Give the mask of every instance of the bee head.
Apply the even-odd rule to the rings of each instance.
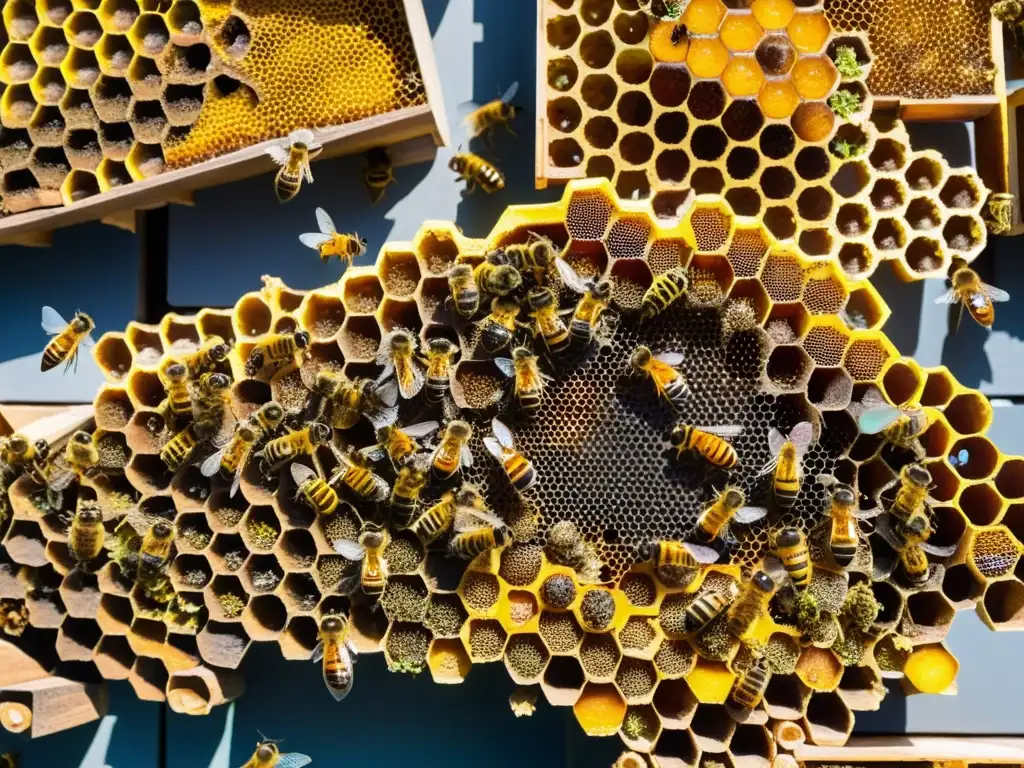
[[[308,346],[311,338],[309,333],[305,331],[299,331],[294,334],[294,341],[299,350]]]
[[[457,154],[451,158],[448,163],[448,168],[452,171],[457,172],[461,172],[461,166],[462,162],[458,154]]]
[[[202,381],[205,388],[213,392],[218,392],[226,390],[231,384],[231,379],[225,374],[219,373],[204,374]]]
[[[504,294],[510,293],[518,289],[522,283],[522,277],[516,268],[510,265],[500,265],[495,271],[492,279],[497,292]]]
[[[313,443],[319,445],[327,443],[330,439],[332,434],[331,428],[324,424],[317,422],[312,422],[309,427],[310,438]]]
[[[237,433],[239,438],[247,442],[254,442],[259,436],[252,425],[242,422],[237,426]]]
[[[631,363],[634,368],[641,368],[651,362],[653,356],[651,351],[648,347],[641,345],[636,348],[632,354],[630,359]]]
[[[449,339],[442,337],[433,339],[428,342],[427,348],[429,354],[438,355],[452,355],[458,349]]]
[[[673,446],[677,446],[681,445],[684,439],[685,427],[683,424],[677,424],[672,430],[670,434],[670,442]]]
[[[377,548],[383,545],[387,534],[382,529],[373,528],[360,533],[358,541],[364,548]]]
[[[97,506],[90,505],[80,507],[76,516],[81,522],[90,524],[95,523],[101,523],[103,518],[101,509]]]
[[[92,436],[87,432],[79,430],[74,433],[71,438],[72,442],[82,446],[88,445],[92,443]]]
[[[274,423],[278,422],[283,418],[284,414],[283,408],[278,403],[271,401],[261,406],[261,410],[265,419],[269,422]]]
[[[154,524],[151,529],[154,536],[159,539],[166,539],[172,536],[174,529],[172,524],[164,521],[161,521]]]
[[[403,354],[407,354],[412,352],[414,348],[414,342],[410,334],[405,331],[399,330],[392,332],[390,343],[391,351]]]
[[[729,488],[724,493],[725,495],[724,502],[727,507],[731,509],[737,509],[743,505],[745,501],[745,496],[742,490],[738,488]]]
[[[472,426],[467,422],[460,420],[456,420],[449,423],[447,428],[450,435],[454,438],[465,441],[470,439],[472,435]]]
[[[25,454],[29,449],[30,442],[27,437],[19,433],[17,433],[10,436],[8,443],[10,450],[17,454]]]
[[[645,561],[650,561],[654,559],[657,553],[658,547],[658,543],[654,541],[641,542],[637,547],[637,551],[638,557]]]
[[[905,481],[919,488],[925,488],[931,483],[931,477],[929,471],[919,464],[914,463],[908,465],[902,470],[902,474]]]
[[[531,350],[525,347],[517,347],[512,352],[512,359],[516,362],[524,361],[535,357]]]
[[[40,459],[44,460],[49,456],[50,450],[50,444],[45,439],[41,438],[34,443],[35,449]]]
[[[538,266],[545,267],[549,265],[553,257],[553,251],[550,241],[545,238],[540,238],[530,246],[530,253]]]
[[[72,326],[77,333],[86,333],[91,331],[94,327],[94,323],[90,316],[79,311],[75,316],[72,322]]]
[[[795,528],[786,528],[779,533],[777,539],[777,546],[782,547],[793,547],[799,545],[803,537],[801,533]]]
[[[330,394],[336,388],[339,375],[329,368],[321,368],[315,375],[313,386],[316,391],[322,394]]]
[[[472,276],[472,267],[466,263],[455,263],[450,269],[448,273],[449,279],[456,278],[466,278]]]
[[[601,301],[606,301],[611,295],[613,286],[610,280],[602,279],[593,285],[590,289],[590,291],[593,297]]]
[[[456,493],[454,499],[459,506],[475,506],[480,498],[479,490],[474,486],[468,485],[463,485]]]
[[[931,527],[927,517],[923,514],[914,514],[902,525],[907,534],[913,537],[919,537],[926,538],[931,532]]]
[[[164,373],[168,380],[175,382],[183,381],[187,375],[187,370],[184,364],[172,361],[164,367]]]
[[[221,362],[227,359],[231,347],[226,343],[222,337],[216,336],[211,336],[207,341],[209,348],[209,358],[216,362]]]
[[[844,485],[840,485],[833,491],[833,499],[836,504],[846,507],[852,506],[856,503],[857,497],[853,490],[848,486]]]
[[[530,308],[534,310],[538,310],[553,305],[555,301],[555,297],[550,289],[542,287],[536,287],[530,289],[527,295],[527,302]]]
[[[257,745],[256,756],[260,761],[268,762],[274,759],[279,755],[279,751],[275,741],[269,740],[264,740]]]
[[[320,626],[322,632],[326,634],[335,634],[340,632],[344,629],[346,622],[344,617],[339,615],[327,615],[322,620]]]
[[[773,591],[775,587],[774,581],[768,574],[763,571],[758,571],[751,577],[751,583],[762,592],[769,593]]]
[[[505,527],[494,529],[494,536],[496,547],[502,547],[512,542],[512,536],[510,531]]]
[[[515,105],[507,103],[503,103],[501,109],[502,115],[502,119],[507,120],[513,119],[519,113],[523,111],[523,107],[519,105]]]

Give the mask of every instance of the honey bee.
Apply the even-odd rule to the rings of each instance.
[[[670,36],[670,41],[673,46],[677,46],[688,38],[688,30],[686,24],[676,24],[673,29]]]
[[[419,501],[420,494],[429,482],[429,460],[411,461],[399,469],[391,493],[389,504],[400,526],[409,526],[415,516]]]
[[[950,278],[952,285],[948,291],[935,299],[935,304],[949,304],[960,303],[960,313],[957,324],[959,326],[964,308],[966,308],[973,319],[984,328],[991,328],[994,322],[994,303],[1007,302],[1011,296],[1005,291],[982,282],[978,274],[961,258],[953,258],[950,270]]]
[[[422,449],[415,439],[425,437],[437,431],[439,424],[433,420],[416,424],[401,428],[394,424],[382,427],[376,433],[378,444],[362,449],[359,454],[371,461],[380,461],[385,455],[389,457],[396,471],[410,458]]]
[[[382,594],[387,584],[390,571],[383,553],[390,541],[390,535],[386,529],[371,523],[364,523],[357,541],[347,540],[339,540],[334,543],[335,551],[345,559],[361,564],[357,574],[342,581],[341,591],[347,595],[359,584],[366,598],[375,599]]]
[[[48,442],[42,438],[34,442],[22,434],[16,433],[7,438],[0,438],[0,475],[6,474],[9,470],[13,470],[12,475],[19,476],[26,471],[38,484],[45,484],[47,472],[45,463],[50,454],[50,447]]]
[[[685,267],[675,267],[656,277],[651,285],[647,290],[641,301],[641,320],[647,320],[652,319],[662,312],[686,293],[689,287],[689,280],[688,273]]]
[[[192,403],[188,383],[188,370],[185,365],[172,359],[168,358],[159,370],[159,378],[167,393],[165,410],[174,422],[181,423],[192,419]]]
[[[730,588],[724,592],[720,591],[708,592],[697,597],[687,608],[684,614],[684,619],[687,632],[698,633],[726,609],[735,597],[737,591],[734,583],[730,583]]]
[[[493,361],[503,374],[513,380],[513,394],[524,414],[529,417],[535,417],[541,407],[543,390],[547,383],[554,379],[539,370],[538,357],[525,347],[518,347],[512,351],[512,358],[497,358]]]
[[[503,189],[505,185],[504,176],[496,166],[476,154],[468,152],[458,152],[449,160],[449,169],[458,174],[459,178],[467,182],[465,194],[471,194],[479,185],[487,194]]]
[[[169,470],[175,471],[187,461],[195,449],[198,443],[194,432],[193,425],[189,424],[173,436],[161,449],[160,457]]]
[[[557,258],[555,245],[549,238],[530,232],[528,242],[524,244],[507,245],[504,250],[507,260],[523,275],[530,275],[537,286],[543,285],[547,274]]]
[[[691,393],[685,376],[676,368],[683,363],[683,355],[679,353],[665,352],[655,356],[648,347],[642,345],[637,347],[631,355],[630,362],[634,374],[645,376],[650,379],[659,398],[664,398],[674,410],[678,410]]]
[[[730,694],[731,702],[745,710],[752,710],[760,704],[770,682],[772,673],[764,659],[758,659],[751,667],[740,674],[734,684]]]
[[[330,427],[321,423],[314,422],[299,430],[292,431],[288,434],[270,441],[257,456],[263,459],[270,468],[277,467],[302,455],[311,455],[317,446],[326,444],[331,439],[332,433]]]
[[[552,355],[559,355],[568,349],[571,341],[568,328],[562,318],[562,314],[559,310],[557,297],[551,289],[544,287],[534,287],[529,290],[526,301],[530,310],[529,314],[534,320],[534,335],[542,337],[546,348]]]
[[[720,538],[731,540],[730,525],[733,521],[743,524],[750,524],[767,516],[767,508],[745,506],[745,494],[740,487],[727,487],[718,493],[714,501],[705,508],[698,518],[695,528],[695,534],[702,542],[710,542]]]
[[[474,271],[472,265],[465,263],[457,263],[452,266],[447,276],[450,293],[447,301],[453,304],[459,315],[466,318],[471,317],[478,311],[480,302],[480,293],[474,277]]]
[[[667,540],[642,542],[637,548],[639,558],[654,564],[659,579],[671,586],[686,586],[697,576],[703,565],[716,562],[720,554],[712,548],[686,542]]]
[[[537,480],[537,473],[531,462],[515,449],[512,433],[505,424],[496,417],[491,422],[493,436],[485,437],[483,441],[486,449],[502,466],[509,480],[517,492],[521,494],[533,487]]]
[[[503,251],[491,251],[473,270],[472,276],[477,287],[483,291],[494,296],[507,296],[520,288],[522,284],[522,276],[516,268],[508,262],[506,255]]]
[[[464,119],[468,138],[471,139],[486,134],[486,139],[490,144],[494,129],[501,124],[514,136],[516,135],[512,129],[510,123],[521,109],[511,103],[518,89],[519,85],[518,81],[512,83],[500,97],[477,108]]]
[[[78,311],[71,322],[65,321],[58,312],[51,307],[45,305],[42,309],[42,326],[44,331],[54,337],[45,347],[42,357],[40,370],[44,372],[52,369],[61,363],[65,363],[65,374],[73,365],[77,371],[78,354],[80,346],[90,347],[96,344],[90,333],[96,327],[90,315]]]
[[[308,183],[314,182],[310,167],[310,161],[316,158],[322,151],[322,146],[316,142],[313,132],[307,129],[299,129],[292,132],[285,140],[267,147],[266,152],[277,165],[281,166],[275,177],[274,187],[277,198],[282,203],[288,202],[297,195],[304,180]]]
[[[385,196],[388,185],[397,183],[394,174],[394,170],[389,150],[384,147],[377,147],[369,150],[366,154],[367,163],[364,169],[363,176],[364,185],[369,193],[372,203],[376,204]]]
[[[299,239],[302,244],[317,251],[323,263],[327,263],[331,257],[336,257],[346,268],[352,266],[353,260],[367,252],[367,239],[359,237],[358,232],[350,233],[338,233],[333,221],[324,209],[318,207],[315,212],[319,230],[319,233],[305,233],[300,235]]]
[[[460,420],[449,421],[446,426],[439,443],[432,454],[431,465],[436,476],[441,479],[448,479],[465,467],[471,467],[473,462],[472,455],[468,443],[472,436],[472,426],[467,422]]]
[[[454,359],[459,351],[459,347],[448,339],[442,337],[429,340],[427,344],[425,364],[426,370],[425,392],[427,401],[436,404],[445,403],[450,392],[452,367]]]
[[[94,439],[88,432],[80,430],[72,434],[65,448],[63,466],[52,465],[47,478],[47,485],[51,491],[59,493],[66,489],[73,481],[81,479],[94,473],[99,464],[99,452]]]
[[[741,435],[743,429],[740,425],[726,425],[710,427],[697,427],[681,424],[673,428],[670,438],[671,443],[680,455],[688,450],[697,453],[713,465],[725,469],[730,469],[736,466],[738,458],[735,448],[726,440]]]
[[[332,514],[339,505],[339,498],[336,491],[312,469],[297,462],[290,465],[290,472],[296,487],[296,498],[301,497],[317,514],[326,516]]]
[[[867,517],[872,513],[862,513],[857,508],[857,494],[852,487],[839,483],[837,479],[829,475],[819,475],[818,480],[829,492],[829,550],[835,563],[841,568],[846,568],[852,563],[859,546],[859,530],[857,519]]]
[[[911,463],[904,466],[900,471],[899,478],[900,484],[893,503],[889,511],[900,524],[905,525],[914,517],[925,513],[928,492],[931,486],[931,475],[923,465],[915,463]]]
[[[738,596],[729,607],[727,615],[727,625],[731,633],[738,638],[742,638],[762,615],[766,614],[769,602],[774,594],[776,586],[772,578],[765,572],[759,570],[753,574],[751,578],[742,584]]]
[[[331,424],[338,429],[348,429],[356,425],[361,417],[365,416],[375,428],[381,428],[394,422],[397,417],[398,386],[394,379],[383,381],[368,379],[350,380],[326,367],[317,372],[311,387],[312,393],[307,407],[306,418],[318,420],[324,418],[327,406],[331,406]]]
[[[805,535],[798,528],[788,527],[779,532],[775,540],[775,550],[782,567],[788,575],[794,587],[799,590],[806,588],[812,577],[813,568]]]
[[[772,458],[761,471],[761,476],[774,472],[773,483],[773,496],[777,505],[783,509],[791,509],[794,505],[802,484],[803,476],[802,459],[813,438],[813,425],[805,421],[797,424],[792,430],[788,438],[774,427],[769,431],[768,442]]]
[[[339,463],[339,467],[328,481],[328,485],[333,486],[339,482],[343,484],[363,500],[382,501],[387,498],[390,490],[388,483],[365,466],[363,457],[355,451],[343,451],[331,444],[332,451]]]
[[[579,345],[586,346],[596,339],[602,346],[610,346],[617,323],[616,316],[609,308],[612,291],[612,283],[608,280],[594,280],[584,279],[563,260],[559,259],[555,262],[565,285],[582,296],[574,311],[570,327],[571,336]]]
[[[221,373],[204,373],[196,384],[192,401],[194,435],[200,440],[216,438],[224,427],[225,417],[231,413],[230,404],[230,392],[231,378]]]
[[[351,691],[354,677],[354,663],[357,652],[355,647],[347,636],[349,626],[347,617],[339,614],[326,615],[321,621],[319,629],[319,642],[313,652],[312,659],[314,663],[322,663],[323,676],[326,687],[336,701],[341,701]]]
[[[516,332],[521,326],[517,319],[521,309],[518,303],[513,299],[505,297],[496,297],[492,300],[490,313],[482,322],[481,343],[485,351],[491,354],[499,352],[509,345],[512,341]]]
[[[275,741],[264,739],[258,743],[255,752],[242,768],[301,768],[311,763],[312,759],[301,753],[284,753],[280,752]]]
[[[29,623],[30,613],[24,601],[0,601],[0,624],[5,634],[14,637],[20,637]],[[4,762],[0,758],[0,768],[4,768]]]
[[[310,334],[304,330],[296,332],[276,334],[261,342],[253,348],[245,365],[245,374],[250,378],[255,378],[267,364],[279,367],[294,360],[296,353],[308,347],[310,340]]]
[[[204,460],[200,468],[201,474],[209,478],[222,471],[233,478],[230,494],[233,498],[239,487],[241,476],[255,443],[275,431],[284,418],[284,409],[274,401],[269,401],[261,406],[247,419],[238,423],[234,433],[219,450]]]
[[[501,519],[477,506],[463,506],[458,508],[454,522],[455,533],[449,545],[449,553],[466,560],[471,560],[485,552],[503,547],[510,543],[513,537]]]
[[[71,553],[77,563],[77,568],[85,572],[90,572],[90,565],[99,557],[103,550],[105,535],[102,510],[96,502],[80,501],[72,520],[68,536],[68,545]]]
[[[900,447],[913,448],[917,445],[917,439],[928,429],[929,421],[926,411],[918,405],[908,404],[898,407],[887,403],[878,388],[871,388],[863,395],[862,404],[866,409],[861,414],[858,420],[859,429],[864,434],[875,434],[882,433],[888,441]]]
[[[160,520],[152,524],[146,532],[143,538],[139,553],[138,567],[137,571],[139,580],[145,583],[151,583],[162,575],[170,560],[172,546],[175,540],[176,530],[172,523]]]
[[[1016,204],[1016,197],[1010,193],[991,192],[989,196],[982,216],[990,233],[994,235],[1006,235],[1012,227]],[[1019,39],[1021,35],[1020,25],[1015,25],[1015,37]]]
[[[920,586],[927,582],[930,569],[928,554],[943,558],[951,556],[956,551],[956,545],[943,547],[927,543],[932,531],[927,515],[922,513],[913,517],[909,524],[893,525],[888,517],[881,517],[876,526],[876,530],[885,542],[897,553],[898,561],[907,580],[913,586]]]
[[[229,344],[221,337],[217,335],[211,335],[205,339],[197,350],[183,358],[191,378],[198,379],[203,373],[215,370],[218,365],[226,362],[231,348]]]
[[[394,375],[397,382],[400,395],[407,400],[415,397],[423,387],[425,379],[422,367],[416,358],[416,341],[410,333],[399,328],[390,332],[381,342],[377,355],[377,363],[385,367],[378,380],[382,381]]]

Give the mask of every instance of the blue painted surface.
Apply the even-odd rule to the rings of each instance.
[[[127,683],[111,684],[111,719],[31,743],[0,731],[0,750],[21,750],[24,768],[156,768],[238,768],[250,754],[258,731],[286,739],[284,749],[310,753],[316,765],[471,765],[481,763],[485,749],[491,767],[608,766],[621,749],[619,739],[586,739],[568,709],[553,709],[541,701],[533,718],[514,720],[506,700],[513,686],[501,664],[477,665],[462,686],[436,686],[427,679],[387,673],[380,654],[360,659],[355,690],[340,707],[326,696],[315,665],[284,661],[273,644],[253,647],[242,666],[249,690],[232,708],[221,708],[205,719],[167,713],[160,705],[137,701]],[[240,293],[258,288],[260,274],[273,272],[300,289],[338,279],[339,265],[324,266],[296,237],[315,226],[313,208],[322,204],[342,227],[356,229],[371,240],[371,251],[387,240],[410,239],[424,219],[454,219],[470,236],[487,233],[506,204],[559,198],[561,189],[533,190],[534,55],[535,3],[519,0],[425,0],[451,123],[457,129],[458,105],[469,99],[485,102],[514,80],[521,82],[517,100],[528,109],[516,122],[517,139],[498,133],[494,153],[509,176],[504,195],[462,197],[446,165],[452,149],[441,150],[434,163],[397,170],[398,182],[379,206],[371,206],[358,180],[362,159],[342,158],[314,165],[316,181],[288,206],[277,205],[269,175],[198,193],[195,208],[172,207],[169,299],[173,305],[232,304]],[[96,223],[58,232],[51,250],[2,248],[3,278],[0,289],[0,360],[25,359],[0,364],[0,400],[89,400],[96,388],[96,372],[81,371],[77,379],[39,378],[38,357],[45,339],[38,325],[39,306],[48,302],[67,314],[79,306],[93,314],[100,329],[121,329],[136,311],[137,237]],[[958,697],[904,697],[893,691],[879,712],[858,714],[858,732],[1023,732],[1019,714],[1024,701],[1024,669],[1013,663],[1020,636],[990,633],[973,615],[960,614],[947,641],[964,664]],[[1024,395],[1021,301],[999,308],[995,332],[986,335],[968,321],[953,336],[947,308],[933,304],[944,288],[939,282],[902,284],[883,266],[874,280],[896,313],[887,330],[902,353],[915,355],[923,365],[947,364],[962,381],[998,396]],[[1015,261],[1020,241],[999,239],[978,264],[988,280],[1024,298],[1024,274]],[[956,124],[911,127],[915,146],[941,149],[954,165],[970,163],[972,132]],[[998,410],[992,436],[1006,452],[1024,453],[1024,406]],[[156,754],[161,717],[166,719],[166,764]]]

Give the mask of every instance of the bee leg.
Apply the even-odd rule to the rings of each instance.
[[[510,124],[509,122],[505,122],[504,124],[509,133],[514,137],[518,137],[514,130],[512,129]]]

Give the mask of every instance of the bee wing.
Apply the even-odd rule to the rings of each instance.
[[[861,401],[861,406],[865,408],[875,407],[881,405],[889,405],[888,401],[886,401],[880,390],[876,387],[870,387],[865,393]]]
[[[62,471],[53,478],[48,478],[47,483],[48,487],[54,491],[62,491],[67,488],[76,477],[75,473],[68,469]]]
[[[287,140],[289,145],[292,145],[296,143],[302,143],[311,148],[314,143],[315,145],[315,136],[312,130],[304,128],[299,128],[290,133]]]
[[[374,390],[377,397],[388,407],[393,407],[397,404],[398,394],[398,387],[397,382],[393,379],[382,380],[378,378],[379,385]]]
[[[425,379],[423,371],[415,363],[411,362],[409,364],[410,375],[405,381],[399,381],[399,390],[404,399],[413,399],[421,390],[424,384]]]
[[[393,424],[397,418],[398,414],[398,408],[393,405],[380,409],[374,413],[367,414],[367,417],[376,430],[387,425]]]
[[[588,284],[564,259],[558,258],[555,262],[557,270],[565,285],[577,293],[585,293],[588,288]]]
[[[66,330],[68,324],[55,309],[49,306],[43,306],[41,314],[41,324],[44,331],[51,335],[56,335]]]
[[[501,96],[501,101],[507,104],[515,97],[519,87],[519,81],[514,81]]]
[[[322,661],[324,654],[324,644],[321,640],[314,649],[310,660],[314,663],[318,663]]]
[[[882,507],[879,506],[869,510],[856,510],[851,513],[854,518],[858,520],[865,520],[872,519],[880,515],[883,511]]]
[[[862,434],[876,434],[881,432],[900,418],[900,409],[891,405],[878,405],[868,409],[861,414],[858,420],[858,425]]]
[[[363,548],[358,542],[347,539],[335,540],[333,545],[336,553],[349,560],[358,562],[364,558],[365,552]]]
[[[312,758],[300,753],[285,753],[280,755],[276,764],[276,768],[302,768],[312,763]]]
[[[317,250],[319,246],[331,240],[333,236],[325,233],[304,233],[299,236],[299,239],[302,244],[312,249]]]
[[[493,457],[499,461],[502,461],[504,456],[504,451],[500,444],[492,437],[486,437],[482,440],[486,449]]]
[[[698,562],[704,564],[711,564],[717,561],[721,555],[713,548],[687,542],[683,544],[691,556]]]
[[[84,347],[88,348],[94,346],[96,343],[96,341],[91,334],[88,334],[81,339],[80,344]]]
[[[382,444],[377,444],[359,450],[358,454],[362,457],[371,462],[380,462],[386,455],[386,449]]]
[[[265,149],[266,153],[278,166],[284,166],[287,162],[289,158],[289,150],[285,147],[278,144],[272,144]]]
[[[888,516],[883,516],[878,521],[876,525],[876,530],[885,542],[896,551],[901,550],[901,542],[892,529]]]
[[[816,476],[815,481],[823,486],[828,490],[840,484],[837,478],[833,475],[825,473],[821,473]]]
[[[460,456],[462,467],[471,467],[473,463],[473,459],[471,451],[468,445],[462,444],[460,451]]]
[[[290,473],[297,487],[300,487],[308,481],[316,476],[314,470],[302,464],[296,463],[290,464]]]
[[[956,545],[942,546],[931,544],[927,542],[922,542],[919,545],[924,552],[939,557],[949,557],[956,551],[957,547]]]
[[[655,356],[654,359],[667,365],[674,367],[679,365],[683,362],[684,356],[680,353],[666,352]]]
[[[813,440],[814,433],[813,426],[810,422],[804,421],[797,424],[790,432],[789,439],[795,446],[799,455],[802,455],[810,445]]]
[[[515,369],[513,361],[508,358],[495,358],[493,362],[504,375],[511,378],[515,375]]]
[[[381,502],[388,498],[391,489],[389,484],[381,477],[377,475],[373,475],[374,488],[370,498],[374,501]]]
[[[743,427],[740,425],[720,425],[716,426],[706,426],[696,427],[696,429],[724,438],[733,438],[738,436],[743,433]]]
[[[424,437],[438,430],[440,426],[438,422],[434,421],[428,421],[402,428],[403,432],[410,437]]]
[[[308,183],[313,184],[313,177],[310,166],[308,161],[303,165],[302,169],[304,180]],[[310,151],[310,160],[314,155]]]
[[[777,458],[783,447],[787,441],[785,436],[777,429],[773,427],[770,430],[768,436],[768,441],[769,449],[773,457]]]
[[[236,494],[240,486],[241,479],[244,466],[244,462],[240,463],[233,479],[230,491],[230,497],[233,498]]]
[[[1004,302],[1009,301],[1010,297],[1009,293],[1001,289],[985,283],[981,283],[981,289],[991,302]]]
[[[212,477],[217,474],[220,469],[222,460],[228,446],[227,445],[212,454],[203,461],[200,467],[201,474],[205,477]]]
[[[735,514],[734,519],[737,522],[743,524],[749,524],[757,521],[763,518],[767,515],[768,510],[763,507],[753,507],[749,506],[740,508]]]
[[[514,442],[512,434],[508,427],[495,416],[492,420],[492,430],[495,438],[500,446],[508,450],[513,450]]]
[[[787,573],[780,560],[774,556],[769,556],[764,559],[763,566],[764,571],[776,581],[781,581],[786,577]]]
[[[473,507],[461,507],[457,512],[457,521],[459,516],[462,516],[464,523],[469,522],[473,522],[475,527],[480,527],[481,523],[495,529],[505,528],[505,524],[503,520],[492,513]]]
[[[317,222],[321,233],[326,234],[333,237],[334,233],[337,231],[334,222],[328,213],[322,208],[318,207],[315,211]]]
[[[950,305],[956,303],[959,299],[958,292],[953,288],[951,288],[941,295],[935,298],[934,303],[937,304],[943,304]]]

